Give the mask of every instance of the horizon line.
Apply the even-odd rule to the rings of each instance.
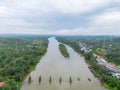
[[[116,35],[112,34],[114,35],[108,35],[110,34],[107,35],[103,34],[97,35],[99,34],[94,35],[96,34],[91,35],[93,34],[89,35],[85,34],[87,35],[78,34],[80,35],[70,35],[72,34],[68,35],[70,34],[65,35],[63,34],[64,35],[60,34],[8,34],[4,33],[6,34],[0,34],[0,36],[3,35],[33,35],[37,36],[38,35],[51,36],[120,36],[120,35]]]

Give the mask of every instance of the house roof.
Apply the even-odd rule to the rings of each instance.
[[[4,82],[0,82],[0,87],[2,87],[5,83]]]
[[[114,64],[109,62],[108,64],[112,67],[116,67],[116,65]]]

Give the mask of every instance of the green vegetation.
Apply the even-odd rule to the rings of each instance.
[[[23,81],[28,74],[34,69],[36,65],[39,61],[42,56],[46,53],[47,49],[48,41],[47,42],[48,37],[44,36],[10,36],[8,37],[0,38],[0,82],[5,82],[5,84],[4,86],[0,88],[0,90],[16,90],[20,89],[21,86]]]
[[[120,80],[115,77],[113,77],[113,76],[109,74],[97,64],[97,62],[91,53],[88,53],[84,54],[84,55],[86,59],[86,61],[89,65],[89,68],[92,70],[94,70],[92,71],[97,73],[96,77],[97,75],[98,77],[98,78],[101,82],[101,83],[105,85],[106,88],[109,88],[109,90],[120,90]]]
[[[101,82],[106,88],[109,88],[109,90],[120,90],[120,79],[118,79],[107,73],[104,69],[99,66],[97,61],[96,61],[94,56],[93,58],[93,53],[97,54],[104,58],[109,62],[111,62],[117,65],[118,66],[120,66],[120,39],[119,37],[111,36],[70,36],[66,37],[57,37],[58,41],[69,45],[77,52],[84,56],[86,61],[89,65],[89,67],[91,71],[94,75],[98,77],[98,78]],[[86,43],[91,50],[92,48],[92,51],[88,53],[85,53],[82,49],[81,51],[80,43]]]
[[[65,57],[69,57],[69,55],[66,48],[64,44],[59,44],[59,49],[63,56]]]

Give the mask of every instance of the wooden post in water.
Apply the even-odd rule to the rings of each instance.
[[[81,78],[77,77],[77,80],[80,81],[80,79]]]
[[[52,79],[50,75],[49,82],[51,84]]]
[[[89,81],[92,81],[90,80],[92,79],[88,78]]]
[[[59,80],[60,84],[61,84],[62,81],[61,76]]]
[[[69,80],[71,86],[72,83],[72,78],[70,76]]]
[[[31,84],[31,76],[29,76],[28,80],[28,84]]]
[[[41,75],[39,78],[39,85],[41,82]]]

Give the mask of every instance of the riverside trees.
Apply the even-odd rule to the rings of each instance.
[[[111,36],[90,36],[92,37],[88,36],[69,36],[67,37],[57,37],[58,41],[69,45],[77,52],[82,54],[85,58],[86,62],[89,64],[89,68],[96,74],[97,74],[98,78],[102,83],[106,87],[110,89],[108,90],[120,90],[120,80],[115,77],[114,77],[106,72],[105,70],[100,67],[95,59],[95,57],[91,54],[96,53],[104,58],[109,62],[115,63],[115,64],[120,66],[120,39],[119,37]],[[88,53],[84,53],[84,51],[81,51],[80,42],[83,42],[87,44],[92,50],[92,52]]]
[[[4,86],[0,88],[0,90],[15,90],[19,89],[22,83],[22,82],[27,74],[31,72],[30,71],[34,69],[35,65],[39,62],[40,58],[44,55],[47,49],[48,42],[47,39],[49,37],[41,36],[24,36],[19,37],[12,37],[4,38],[0,38],[0,81],[6,82]],[[17,41],[17,45],[16,43]]]

